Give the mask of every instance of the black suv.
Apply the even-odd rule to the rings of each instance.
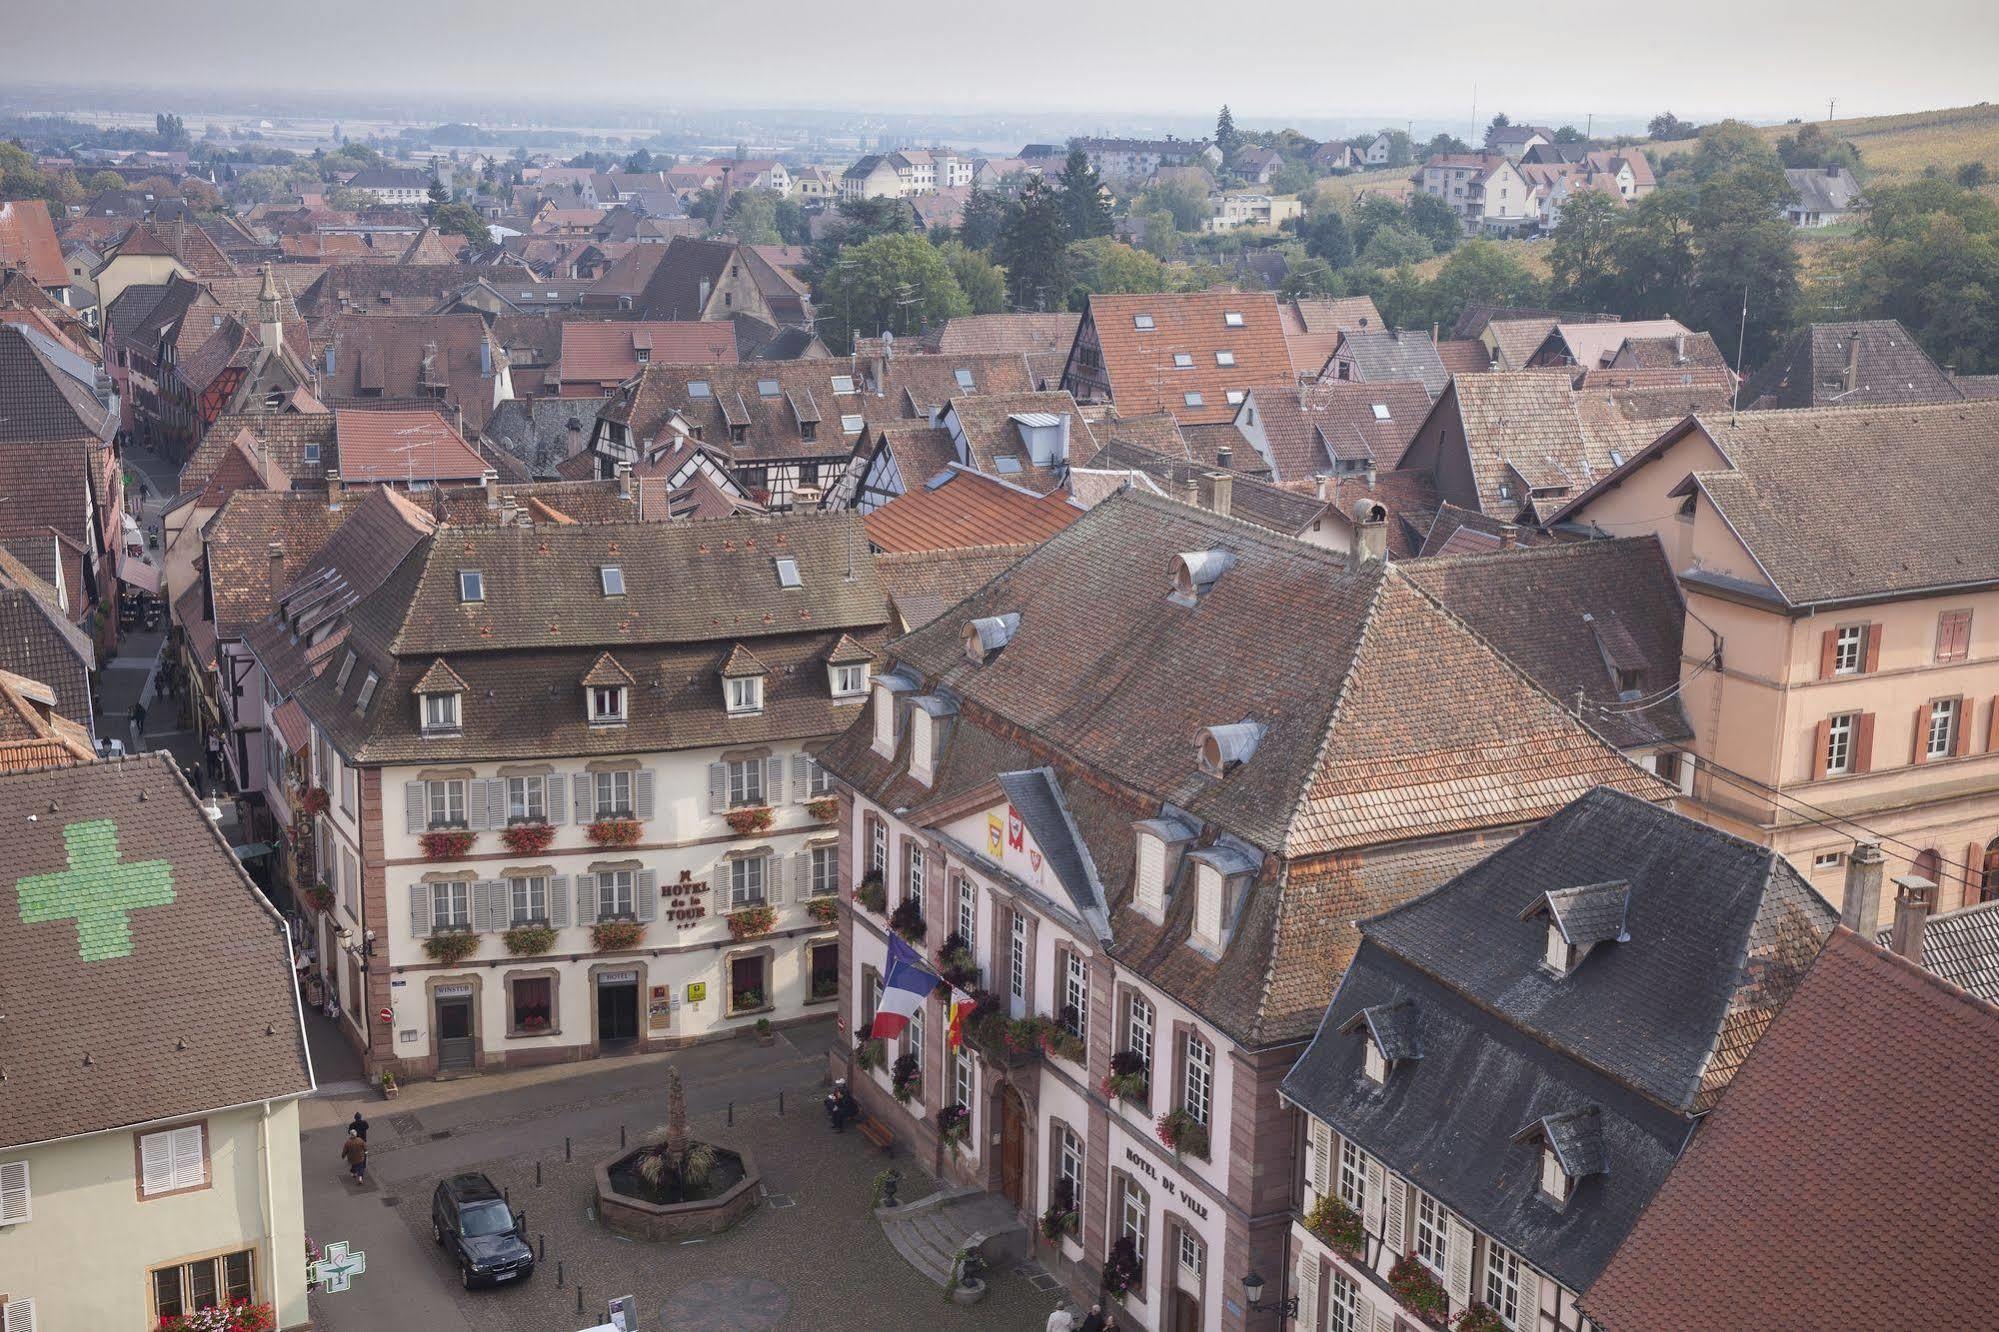
[[[458,1267],[464,1287],[528,1279],[536,1258],[525,1237],[526,1212],[516,1217],[499,1189],[482,1173],[466,1173],[448,1177],[435,1188],[432,1205],[433,1240],[450,1254]]]

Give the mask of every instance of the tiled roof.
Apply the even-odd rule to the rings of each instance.
[[[1692,335],[1692,331],[1672,318],[1614,323],[1587,322],[1575,324],[1557,323],[1546,339],[1547,350],[1567,357],[1569,363],[1587,369],[1606,366],[1628,339],[1667,339]]]
[[[1966,538],[1983,529],[1989,493],[1966,479],[1999,475],[1999,402],[1961,402],[1935,405],[1741,413],[1733,425],[1719,416],[1700,420],[1735,469],[1696,474],[1695,481],[1788,603],[1800,605],[1871,595],[1892,595],[1999,580],[1999,542]]]
[[[57,241],[52,218],[46,205],[40,200],[0,201],[0,268],[21,268],[37,284],[44,287],[67,286],[68,269]]]
[[[595,281],[586,294],[586,305],[616,306],[620,297],[636,298],[646,287],[666,254],[667,246],[652,244],[638,244],[616,259]]]
[[[313,325],[317,337],[320,321],[342,314],[381,314],[418,315],[428,313],[449,296],[475,281],[506,271],[473,264],[330,263],[317,273],[296,297],[299,310]]]
[[[879,391],[870,395],[866,410],[872,420],[884,411],[895,417],[928,417],[951,400],[972,395],[1017,395],[1035,392],[1037,381],[1026,355],[1020,352],[936,354],[909,354],[898,351],[887,359],[881,382],[872,386]]]
[[[1333,471],[1337,462],[1372,462],[1384,469],[1393,466],[1429,413],[1431,397],[1421,381],[1364,382],[1326,380],[1300,386],[1294,393],[1275,388],[1255,389],[1236,419],[1244,421],[1253,401],[1268,446],[1275,480],[1286,482],[1306,480]]]
[[[564,382],[587,384],[615,384],[631,378],[646,361],[695,364],[726,363],[736,360],[735,328],[725,321],[640,322],[630,321],[596,322],[573,320],[561,325],[561,378]]]
[[[1022,418],[1046,417],[1066,424],[1069,461],[1091,459],[1097,452],[1096,440],[1086,419],[1067,392],[954,396],[949,399],[943,422],[964,444],[965,462],[981,471],[1037,493],[1047,493],[1059,483],[1062,466],[1036,466],[1023,428]]]
[[[313,345],[320,353],[322,399],[348,406],[360,401],[432,400],[462,409],[468,433],[481,430],[493,404],[500,359],[481,314],[468,313],[444,315],[335,315],[316,328]]]
[[[238,639],[275,608],[278,593],[290,585],[314,560],[327,537],[354,511],[354,505],[331,510],[322,492],[244,490],[234,492],[202,530],[216,637],[222,641]],[[275,581],[271,573],[270,546],[275,542],[282,547],[282,565]]]
[[[1407,566],[1407,575],[1484,637],[1551,695],[1572,704],[1581,697],[1583,721],[1618,747],[1691,739],[1693,731],[1677,692],[1685,611],[1674,574],[1656,537],[1559,543],[1471,558],[1421,559]],[[1612,659],[1636,676],[1625,685],[1638,701],[1623,701]],[[1635,660],[1621,659],[1627,647]]]
[[[599,410],[608,402],[608,398],[539,396],[531,398],[512,398],[497,405],[481,433],[485,442],[519,460],[534,477],[551,477],[559,463],[585,448]]]
[[[1620,346],[1612,362],[1613,366],[1658,370],[1680,369],[1690,367],[1725,370],[1730,367],[1711,334],[1703,332],[1674,336],[1628,336]]]
[[[205,490],[246,431],[282,473],[296,482],[315,483],[323,480],[325,468],[338,464],[335,448],[335,419],[332,413],[227,413],[220,415],[183,466],[178,484],[181,495]],[[306,447],[317,446],[318,461],[306,462]]]
[[[1999,1135],[1999,1013],[1840,928],[1737,1074],[1732,1087],[1599,1280],[1583,1295],[1586,1312],[1606,1332],[1663,1332],[1692,1327],[1999,1327],[1999,1159],[1972,1146]],[[1948,1144],[1916,1126],[1948,1126]],[[1924,1242],[1909,1243],[1910,1226],[1919,1224]]]
[[[1058,352],[1065,357],[1073,344],[1081,315],[1058,312],[961,316],[947,321],[937,338],[937,350],[944,354],[987,353]]]
[[[0,1080],[0,1145],[23,1144],[189,1116],[217,1108],[302,1095],[312,1087],[284,923],[256,889],[165,754],[0,776],[0,807],[55,810],[36,820],[15,818],[0,852],[0,1009],[7,1014],[7,1077]]]
[[[1024,545],[974,547],[880,554],[876,559],[877,572],[899,630],[906,633],[922,627],[992,580],[1035,547]]]
[[[1524,370],[1555,328],[1559,319],[1554,315],[1530,316],[1522,312],[1503,312],[1510,317],[1495,317],[1489,321],[1489,333],[1497,350],[1497,369],[1505,371]]]
[[[1214,510],[1216,469],[1192,461],[1167,457],[1130,444],[1115,441],[1100,451],[1090,466],[1096,472],[1119,470],[1149,478],[1158,493],[1185,502],[1196,502],[1200,508]],[[1301,536],[1322,519],[1328,504],[1308,492],[1279,487],[1249,476],[1231,476],[1229,515],[1286,536]]]
[[[107,450],[90,440],[51,440],[32,447],[18,443],[0,448],[0,494],[8,497],[0,507],[0,537],[25,561],[17,540],[57,535],[76,552],[91,549],[90,514],[90,470]],[[85,592],[78,575],[69,577],[66,585],[74,606],[82,603]],[[36,573],[46,579],[48,572],[36,564]]]
[[[409,410],[340,409],[334,412],[342,481],[352,483],[390,483],[412,479],[417,482],[479,481],[487,470],[485,461],[436,410],[422,408]]]
[[[1454,374],[1479,374],[1489,372],[1492,368],[1489,355],[1483,343],[1475,339],[1467,340],[1441,340],[1436,345],[1439,357],[1447,372]]]
[[[1441,504],[1428,472],[1390,469],[1366,473],[1348,473],[1323,480],[1325,498],[1344,515],[1351,517],[1362,499],[1381,505],[1387,516],[1387,554],[1390,559],[1401,560],[1415,558]]]
[[[0,546],[0,668],[41,682],[54,690],[57,710],[66,717],[87,723],[91,716],[90,672],[95,666],[95,650],[88,635],[64,616],[55,589],[8,550]]]
[[[657,438],[673,412],[678,411],[708,447],[731,455],[740,463],[848,454],[852,437],[843,432],[842,416],[863,416],[863,394],[835,394],[832,382],[845,368],[831,360],[702,365],[647,364],[634,381],[615,393],[601,413],[602,419],[627,425],[635,444],[643,445]]]
[[[1505,548],[1509,527],[1515,548],[1548,543],[1554,538],[1539,530],[1444,502],[1439,504],[1421,535],[1414,554],[1423,559],[1489,554]]]
[[[1924,969],[1988,1003],[1999,1002],[1999,901],[1991,901],[1929,916],[1924,923],[1921,944],[1921,963]],[[1876,944],[1889,946],[1892,931],[1883,929],[1875,937]]]
[[[1450,380],[1436,347],[1427,335],[1411,330],[1344,333],[1335,354],[1342,360],[1351,362],[1351,379],[1373,383],[1419,381],[1432,397],[1441,393]]]
[[[941,479],[911,480],[904,494],[865,515],[863,522],[870,545],[883,552],[912,551],[1039,542],[1068,526],[1081,514],[1060,492],[1042,497],[954,463]]]
[[[1227,392],[1295,379],[1276,300],[1269,293],[1213,292],[1091,296],[1087,316],[1094,328],[1113,399],[1122,415],[1140,415],[1164,409],[1184,424],[1228,422],[1236,407],[1227,400]],[[1217,358],[1222,352],[1233,356],[1234,365],[1218,365]],[[1174,357],[1185,354],[1192,365],[1177,368]],[[1230,314],[1242,317],[1239,327],[1228,324]],[[1202,397],[1199,405],[1185,401],[1190,393]],[[1136,327],[1140,318],[1150,318],[1151,328]]]
[[[55,691],[48,683],[0,667],[0,771],[16,771],[53,764],[88,762],[96,757],[87,728],[58,709]]]
[[[0,443],[31,443],[59,439],[94,439],[108,442],[116,427],[115,415],[93,393],[97,367],[39,330],[0,321],[0,404]]]
[[[1959,388],[1921,348],[1904,327],[1894,320],[1861,320],[1841,323],[1813,324],[1799,330],[1769,362],[1743,385],[1742,402],[1754,408],[1797,408],[1836,405],[1850,407],[1955,402],[1964,396]]]

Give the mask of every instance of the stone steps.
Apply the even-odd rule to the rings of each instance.
[[[876,1213],[892,1246],[915,1268],[941,1288],[949,1288],[956,1253],[969,1243],[982,1242],[982,1250],[993,1264],[1025,1254],[1026,1232],[1005,1200],[974,1190],[945,1189],[903,1207],[878,1209]]]

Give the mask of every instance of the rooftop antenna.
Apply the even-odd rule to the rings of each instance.
[[[1731,428],[1737,424],[1740,386],[1743,374],[1744,359],[1744,349],[1746,342],[1746,321],[1748,301],[1748,285],[1745,281],[1743,302],[1740,319],[1738,342],[1738,358],[1731,396]]]
[[[1827,119],[1829,124],[1833,122],[1834,118],[1834,109],[1836,106],[1836,98],[1828,98],[1828,115]]]

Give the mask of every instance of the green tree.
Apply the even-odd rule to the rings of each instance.
[[[778,198],[774,206],[773,223],[783,243],[791,245],[803,245],[809,243],[811,236],[810,221],[802,205],[793,198]]]
[[[1988,199],[1935,180],[1870,192],[1883,209],[1877,217],[1871,211],[1849,303],[1871,316],[1899,319],[1935,359],[1970,373],[1999,372],[1999,207]]]
[[[1554,142],[1558,144],[1578,144],[1586,141],[1584,134],[1572,125],[1564,125],[1557,128],[1554,135]]]
[[[1305,252],[1314,258],[1325,261],[1331,270],[1345,269],[1353,264],[1355,255],[1353,239],[1344,216],[1336,208],[1324,207],[1313,210],[1306,217],[1301,231]]]
[[[1354,206],[1348,218],[1353,242],[1357,252],[1365,249],[1377,229],[1393,225],[1406,225],[1407,213],[1403,206],[1394,199],[1378,194],[1371,194]]]
[[[1512,123],[1508,115],[1502,111],[1494,115],[1488,124],[1485,138],[1487,143],[1491,142],[1495,134],[1502,129],[1509,128]]]
[[[1389,269],[1421,263],[1435,256],[1435,248],[1429,239],[1410,230],[1404,222],[1399,221],[1393,224],[1376,227],[1358,257],[1358,264],[1377,269]]]
[[[1547,298],[1546,285],[1500,244],[1491,240],[1472,239],[1457,248],[1445,262],[1437,275],[1424,285],[1420,323],[1447,324],[1455,321],[1466,306],[1473,304],[1521,307],[1541,306]]]
[[[1142,236],[1139,248],[1159,259],[1168,260],[1178,253],[1181,247],[1181,238],[1171,213],[1161,210],[1138,215],[1143,225]]]
[[[1609,310],[1629,318],[1664,318],[1684,310],[1692,280],[1694,259],[1694,198],[1689,191],[1662,188],[1633,204],[1613,240],[1616,303]]]
[[[488,226],[473,208],[467,204],[454,202],[438,206],[429,221],[443,234],[461,235],[481,247],[490,245],[492,239]]]
[[[1975,189],[1984,185],[1988,179],[1988,167],[1983,161],[1972,161],[1960,165],[1957,169],[1955,175],[1956,182],[1961,186],[1968,189]]]
[[[741,243],[753,245],[779,244],[783,241],[776,224],[777,198],[772,192],[764,190],[745,190],[732,195],[726,226]]]
[[[972,311],[947,259],[924,237],[912,234],[882,234],[846,249],[826,275],[817,308],[830,318],[831,343],[838,352],[850,352],[853,338],[892,331],[901,336],[919,333],[926,327]]]
[[[1080,149],[1071,149],[1059,179],[1060,200],[1069,235],[1076,240],[1109,235],[1112,226],[1110,208],[1099,174],[1090,164],[1086,153]]]
[[[982,252],[969,248],[960,241],[952,240],[939,247],[968,302],[972,314],[1004,313],[1006,307],[1005,275]]]
[[[1676,141],[1694,138],[1699,131],[1699,127],[1696,123],[1681,120],[1668,110],[1653,118],[1648,125],[1649,138],[1662,141]]]
[[[1157,181],[1144,197],[1143,204],[1147,210],[1164,210],[1171,213],[1175,230],[1185,232],[1198,231],[1211,212],[1208,189],[1194,173],[1175,173]]]
[[[1069,289],[1066,249],[1069,239],[1061,201],[1055,190],[1038,178],[1031,178],[1009,211],[999,239],[997,257],[1006,271],[1009,303],[1017,310],[1044,310],[1060,307]]]
[[[1215,137],[1215,145],[1222,155],[1224,167],[1232,164],[1236,153],[1242,143],[1242,137],[1235,125],[1230,108],[1224,103],[1218,115]]]
[[[106,170],[93,174],[85,184],[88,191],[93,194],[111,190],[122,189],[126,182],[118,173]]]
[[[1401,167],[1411,165],[1413,160],[1413,145],[1409,134],[1401,130],[1388,130],[1389,145],[1387,166],[1392,167]]]
[[[1429,240],[1438,253],[1450,251],[1464,237],[1464,228],[1458,216],[1442,198],[1425,192],[1417,192],[1412,195],[1407,206],[1408,228]]]
[[[1557,304],[1590,311],[1610,309],[1616,297],[1615,243],[1622,223],[1622,208],[1612,196],[1595,189],[1575,192],[1561,207],[1560,219],[1552,234],[1548,251],[1552,298]]]
[[[1471,153],[1471,147],[1462,140],[1447,133],[1439,133],[1417,150],[1415,155],[1420,160],[1427,160],[1432,157],[1442,155]]]
[[[624,171],[628,173],[646,173],[656,169],[651,152],[644,147],[640,147],[627,156],[623,164]]]
[[[426,210],[427,217],[434,220],[439,209],[450,201],[450,194],[434,167],[427,191],[428,204]]]
[[[1068,248],[1068,268],[1071,278],[1070,309],[1081,310],[1084,304],[1076,295],[1159,292],[1168,288],[1164,267],[1157,258],[1106,236],[1073,242]]]
[[[1696,147],[1687,168],[1690,178],[1696,183],[1703,183],[1717,176],[1744,166],[1780,171],[1781,163],[1775,151],[1757,130],[1741,121],[1725,120],[1701,129]]]
[[[1800,127],[1796,134],[1783,137],[1777,143],[1776,152],[1784,167],[1798,169],[1844,168],[1857,173],[1861,165],[1860,153],[1852,143],[1834,138],[1817,124],[1805,124]]]
[[[969,189],[960,217],[959,237],[965,246],[978,251],[989,251],[998,239],[1005,214],[1005,202],[1001,195],[973,184]]]
[[[156,113],[156,132],[159,148],[168,151],[185,151],[191,147],[192,140],[181,116],[170,113]]]

